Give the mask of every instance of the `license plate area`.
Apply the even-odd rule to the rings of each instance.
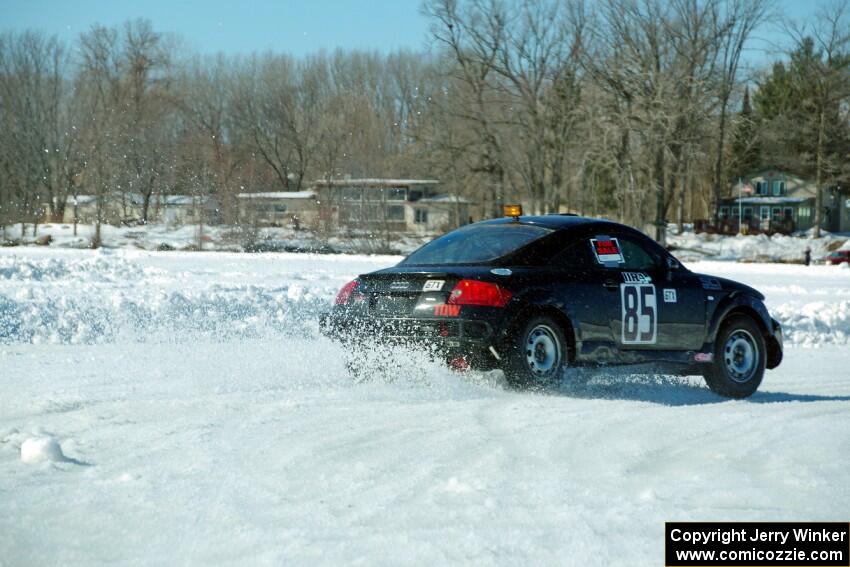
[[[380,295],[376,297],[373,307],[373,313],[379,316],[398,315],[403,315],[409,313],[414,303],[415,299],[407,295]]]

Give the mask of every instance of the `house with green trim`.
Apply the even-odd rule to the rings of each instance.
[[[814,225],[817,187],[814,179],[806,178],[778,168],[766,168],[734,181],[730,188],[730,196],[719,201],[717,212],[720,233],[737,233],[740,219],[743,233],[787,233],[810,230]],[[834,186],[822,188],[823,194],[821,228],[831,232],[850,232],[850,188]]]

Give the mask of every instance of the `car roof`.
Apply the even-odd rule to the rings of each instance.
[[[480,225],[493,224],[508,224],[515,223],[540,226],[554,230],[559,230],[596,224],[603,226],[607,225],[613,228],[625,227],[625,225],[604,219],[592,218],[585,217],[569,214],[550,214],[543,215],[512,217],[504,217],[482,221],[474,224]]]

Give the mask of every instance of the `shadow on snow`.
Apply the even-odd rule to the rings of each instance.
[[[733,401],[711,392],[701,378],[643,374],[639,375],[608,369],[602,373],[597,369],[574,369],[572,375],[547,392],[552,394],[584,399],[609,399],[641,401],[670,406],[686,406],[712,404]],[[798,394],[783,392],[759,391],[740,402],[763,404],[797,402],[803,403],[820,402],[850,402],[850,396],[832,395]]]

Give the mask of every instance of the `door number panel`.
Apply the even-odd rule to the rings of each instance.
[[[642,284],[624,283],[620,285],[621,305],[621,320],[622,324],[621,339],[622,344],[657,344],[657,301],[655,285],[649,284]]]

